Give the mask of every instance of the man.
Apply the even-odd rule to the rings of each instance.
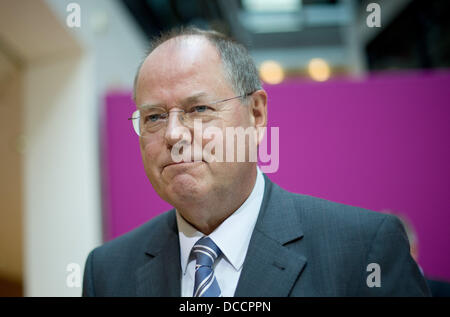
[[[134,98],[139,111],[132,117],[140,142],[142,158],[147,176],[158,194],[175,208],[151,220],[140,227],[92,251],[87,259],[82,294],[88,296],[417,296],[428,295],[428,289],[415,263],[410,257],[408,243],[397,218],[308,196],[289,193],[270,181],[246,155],[244,163],[237,160],[220,162],[193,155],[211,139],[195,133],[195,118],[203,125],[200,130],[212,127],[226,135],[225,130],[231,127],[262,129],[267,124],[267,96],[261,86],[255,66],[244,47],[216,32],[187,29],[171,33],[154,42],[136,77]],[[174,157],[176,153],[186,154],[180,164]],[[260,143],[261,135],[256,132],[252,136]],[[250,139],[245,145],[245,151],[251,148]]]

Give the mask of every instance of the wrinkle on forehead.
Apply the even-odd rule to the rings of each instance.
[[[154,50],[148,57],[143,67],[155,71],[161,70],[160,72],[164,73],[171,70],[180,71],[187,70],[195,66],[202,66],[221,65],[221,59],[217,50],[213,44],[203,37],[199,36],[181,36],[169,40],[163,43]]]
[[[215,46],[202,36],[192,35],[180,36],[169,40],[163,43],[154,50],[146,59],[141,68],[139,77],[138,90],[142,87],[157,87],[161,86],[170,87],[183,84],[187,81],[194,81],[202,77],[206,73],[214,74],[215,80],[219,79],[220,84],[226,84],[222,63],[220,55]]]
[[[205,48],[212,49],[217,57],[219,55],[215,47],[208,39],[203,36],[197,35],[182,35],[168,40],[157,47],[153,51],[149,56],[160,53],[162,51],[163,54],[177,53],[181,52],[185,53],[188,49],[192,52],[199,52],[204,50]]]

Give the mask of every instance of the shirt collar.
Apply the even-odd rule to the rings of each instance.
[[[242,205],[212,232],[209,236],[220,249],[225,257],[231,264],[236,271],[240,270],[243,264],[253,230],[257,220],[261,204],[263,199],[265,182],[262,173],[257,166],[257,175],[254,187],[250,195]],[[176,216],[179,234],[180,254],[182,273],[185,274],[189,260],[191,250],[194,245],[204,234],[200,232],[185,220],[177,210]]]

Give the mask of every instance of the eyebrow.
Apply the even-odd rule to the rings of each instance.
[[[183,105],[187,105],[192,104],[198,102],[208,94],[204,92],[200,92],[200,93],[195,94],[184,99],[178,104]],[[160,108],[166,106],[166,105],[162,103],[156,104],[150,104],[146,103],[148,104],[143,104],[136,107],[140,110],[148,110],[154,108]]]

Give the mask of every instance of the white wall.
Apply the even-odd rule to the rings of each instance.
[[[130,89],[139,63],[144,56],[147,46],[147,42],[143,34],[135,23],[133,19],[118,0],[79,0],[75,1],[71,0],[44,0],[60,20],[64,24],[67,16],[66,8],[68,4],[74,2],[79,4],[81,9],[81,28],[70,29],[70,31],[83,47],[92,54],[94,61],[94,82],[96,93],[99,98],[103,98],[105,91],[112,89]]]
[[[26,296],[79,296],[82,288],[71,288],[66,285],[68,263],[78,263],[82,273],[88,252],[102,242],[101,199],[99,150],[99,133],[100,111],[106,91],[113,89],[131,89],[136,69],[145,51],[145,40],[117,0],[81,0],[77,1],[55,0],[0,0],[0,35],[9,51],[13,52],[23,67],[23,133],[25,137],[25,146],[22,160],[23,168],[24,286]],[[76,1],[81,7],[82,26],[78,29],[69,29],[66,24],[66,5]]]
[[[24,159],[25,195],[25,296],[80,296],[81,288],[69,288],[66,284],[66,268],[69,263],[78,263],[82,268],[86,257],[91,248],[100,243],[101,239],[100,197],[96,156],[96,137],[95,100],[92,90],[92,62],[89,57],[69,57],[55,61],[34,64],[26,70],[24,87],[26,91],[24,113],[25,133],[27,137]]]

